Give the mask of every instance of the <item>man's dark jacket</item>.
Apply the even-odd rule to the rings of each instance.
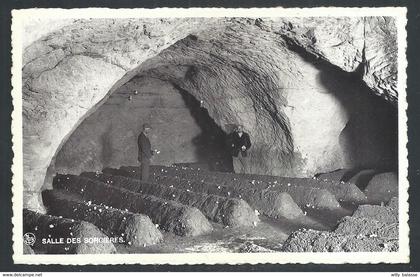
[[[149,138],[142,132],[141,132],[138,138],[138,159],[139,161],[152,158],[153,152],[151,149],[151,144]]]
[[[239,153],[241,152],[243,157],[247,157],[247,150],[251,147],[251,143],[249,135],[245,132],[242,132],[242,136],[240,138],[238,132],[234,131],[236,132],[231,133],[229,138],[228,140],[229,146],[231,150],[231,155],[234,157],[238,157]],[[243,146],[247,147],[245,151],[244,152],[241,148]]]

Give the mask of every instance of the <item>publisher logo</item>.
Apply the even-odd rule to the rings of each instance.
[[[23,235],[23,241],[26,245],[33,246],[36,240],[36,238],[34,234],[29,232]]]

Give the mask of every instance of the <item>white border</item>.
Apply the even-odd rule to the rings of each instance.
[[[152,9],[117,9],[99,8],[77,9],[66,10],[62,9],[38,9],[12,10],[12,57],[13,65],[12,69],[13,103],[12,121],[13,147],[14,155],[12,168],[13,196],[13,258],[15,263],[34,264],[171,264],[216,264],[299,263],[339,264],[344,263],[409,263],[408,188],[407,132],[406,71],[406,17],[407,9],[403,7],[375,8],[257,8],[247,9],[201,8],[179,9],[166,8]],[[164,254],[106,254],[84,255],[23,255],[22,228],[23,188],[22,117],[22,44],[23,22],[26,18],[49,18],[53,19],[76,18],[131,18],[146,17],[150,18],[171,17],[313,17],[317,16],[350,17],[373,16],[391,16],[396,17],[398,36],[398,100],[399,148],[399,220],[400,224],[399,239],[399,252],[373,252],[344,253],[340,252],[326,253],[189,253]]]

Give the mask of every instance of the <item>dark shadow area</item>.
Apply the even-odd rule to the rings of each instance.
[[[112,158],[112,153],[111,148],[112,142],[106,134],[110,132],[111,132],[112,125],[100,136],[101,144],[102,146],[100,155],[103,162],[103,166],[106,167],[109,165]]]
[[[356,175],[362,170],[364,169],[362,168],[354,168],[350,169],[343,174],[343,176],[340,181],[347,182]]]
[[[174,84],[173,85],[180,93],[193,118],[202,131],[201,134],[193,138],[192,142],[195,147],[196,154],[198,158],[198,162],[193,164],[189,163],[177,164],[187,166],[204,168],[213,171],[232,172],[233,170],[232,158],[226,146],[227,135],[214,121],[209,115],[207,109],[203,108],[198,100],[187,91]]]
[[[369,172],[371,173],[361,174],[360,175],[354,182],[357,187],[363,191],[367,186],[371,180],[377,173],[378,172]]]

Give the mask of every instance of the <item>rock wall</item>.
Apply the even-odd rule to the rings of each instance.
[[[303,19],[192,18],[188,19],[109,19],[79,20],[39,39],[26,48],[23,55],[23,105],[24,199],[25,207],[33,210],[44,211],[38,195],[44,183],[48,184],[52,181],[46,171],[56,154],[79,124],[99,107],[118,88],[136,75],[145,75],[171,82],[203,102],[210,115],[220,127],[227,131],[229,124],[240,122],[248,129],[256,143],[251,156],[254,166],[252,171],[296,176],[307,175],[321,168],[326,170],[347,163],[343,150],[336,139],[347,124],[350,115],[342,110],[345,101],[337,99],[335,92],[320,85],[319,70],[312,61],[307,62],[300,52],[309,53],[346,71],[359,73],[359,77],[375,92],[392,103],[396,103],[395,23],[391,18]],[[317,138],[329,138],[324,143],[304,137],[302,132],[306,129],[306,133]],[[320,128],[316,134],[309,133],[315,128],[302,128],[321,124],[327,128]],[[314,118],[306,120],[303,112],[310,114],[307,109],[314,113]],[[274,157],[268,160],[260,157]],[[301,120],[309,125],[300,124]]]
[[[363,17],[315,18],[289,18],[287,22],[271,21],[265,22],[261,21],[258,25],[265,30],[273,30],[295,45],[301,47],[306,51],[348,72],[359,72],[367,86],[372,89],[374,93],[395,104],[398,98],[397,85],[397,32],[395,19],[391,17]]]
[[[216,161],[222,161],[226,159],[226,153],[223,148],[224,144],[224,132],[213,122],[204,109],[200,108],[199,103],[188,95],[183,94],[169,83],[158,79],[147,77],[136,77],[117,89],[97,111],[84,120],[72,134],[57,154],[55,161],[51,165],[49,172],[78,173],[85,171],[100,171],[105,167],[119,167],[123,165],[133,165],[138,164],[138,154],[137,139],[144,123],[150,123],[153,128],[150,136],[152,147],[161,151],[160,155],[155,155],[152,160],[152,164],[164,164],[201,162],[211,164]]]
[[[253,146],[250,151],[251,173],[306,177],[325,170],[345,167],[382,166],[386,167],[395,162],[396,121],[394,108],[381,99],[372,95],[371,90],[358,79],[357,75],[343,72],[327,63],[316,59],[299,49],[289,47],[286,41],[278,37],[251,31],[252,27],[238,25],[216,36],[190,36],[163,51],[156,57],[145,62],[142,70],[139,74],[154,76],[177,84],[200,100],[218,125],[228,132],[232,124],[242,123],[251,136]],[[272,157],[267,159],[261,157]]]
[[[216,123],[228,133],[234,124],[243,123],[251,136],[253,145],[250,151],[251,173],[307,177],[318,173],[345,167],[389,167],[395,161],[396,131],[396,122],[392,112],[393,107],[377,97],[370,94],[370,90],[354,75],[341,72],[324,62],[319,61],[297,49],[289,49],[284,41],[275,37],[259,36],[252,32],[248,34],[240,27],[223,33],[215,42],[212,38],[188,36],[146,62],[136,78],[116,90],[102,106],[79,126],[58,154],[54,172],[59,171],[78,173],[87,170],[100,170],[104,167],[136,164],[137,153],[136,138],[144,122],[150,122],[155,126],[152,137],[155,146],[163,152],[153,160],[155,164],[167,164],[199,161],[199,153],[206,149],[208,153],[223,152],[223,140],[217,148],[199,141],[199,137],[221,136],[217,127],[202,136],[202,129],[211,124],[211,120],[198,125],[208,113],[193,114],[188,110],[207,110]],[[199,101],[187,102],[183,99],[193,94]],[[240,44],[235,40],[237,33],[242,33]],[[240,61],[247,57],[247,64]]]

